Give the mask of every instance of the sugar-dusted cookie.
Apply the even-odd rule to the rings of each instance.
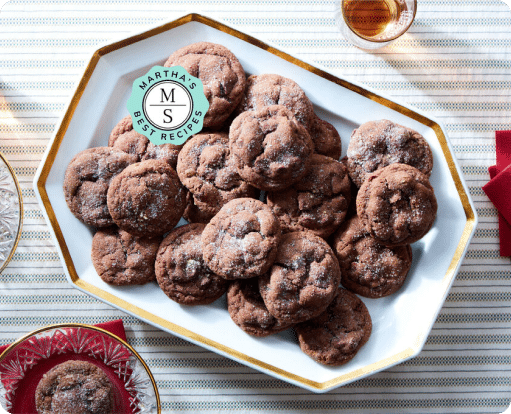
[[[281,230],[279,222],[268,206],[259,200],[248,198],[239,198],[231,201],[224,205],[207,225],[202,235],[202,246],[204,259],[208,267],[214,272],[229,280],[249,278],[259,276],[268,270],[272,264],[276,254],[281,235]]]
[[[370,298],[379,298],[393,294],[401,288],[405,281],[412,263],[412,250],[410,245],[387,247],[377,242],[367,231],[360,221],[357,215],[342,224],[333,237],[332,247],[338,259],[341,270],[341,284],[349,290],[362,296]]]
[[[190,223],[202,223],[206,224],[210,221],[214,214],[202,209],[200,206],[196,205],[192,194],[187,190],[186,199],[186,205],[185,209],[183,213],[183,218]]]
[[[113,129],[110,135],[108,145],[118,150],[137,156],[137,161],[142,161],[150,159],[161,159],[166,161],[174,168],[176,168],[178,154],[180,150],[181,146],[170,144],[166,144],[156,145],[149,141],[147,137],[139,133],[133,129],[132,117],[128,115],[122,119]]]
[[[269,312],[275,317],[285,323],[298,323],[313,318],[324,311],[333,298],[338,288],[341,276],[338,261],[329,245],[321,238],[308,231],[283,234],[274,263],[268,272],[259,278],[260,293]]]
[[[54,367],[44,374],[36,388],[35,395],[35,406],[38,414],[111,414],[114,410],[113,386],[105,373],[97,366],[86,361],[74,360],[69,360]]]
[[[342,142],[339,133],[332,124],[315,116],[309,130],[310,135],[314,145],[314,151],[316,153],[330,157],[338,161],[342,152]]]
[[[434,191],[427,176],[414,167],[404,164],[391,164],[372,173],[366,180],[360,188],[356,199],[357,214],[366,229],[378,242],[388,246],[394,246],[410,244],[422,238],[432,227],[437,214],[437,203]]]
[[[214,133],[200,133],[195,135],[187,141],[178,156],[177,173],[182,183],[192,194],[194,203],[200,211],[212,216],[217,213],[224,204],[232,199],[244,197],[256,197],[257,190],[242,180],[230,155],[228,134],[224,132],[216,132]]]
[[[237,57],[228,49],[222,45],[206,42],[199,42],[184,47],[174,52],[163,65],[167,67],[181,66],[191,75],[198,78],[202,81],[205,95],[209,103],[209,108],[204,119],[204,127],[220,128],[241,101],[246,85],[246,75]]]
[[[289,109],[298,121],[307,128],[311,127],[315,116],[312,104],[300,86],[295,81],[277,74],[261,74],[259,75],[251,75],[247,80],[247,85],[245,93],[239,106],[236,110],[238,114],[247,111],[257,111],[272,105],[281,105]]]
[[[103,281],[115,285],[140,285],[155,280],[155,276],[154,265],[157,251],[161,241],[161,238],[136,237],[125,231],[115,226],[98,230],[95,234],[92,240],[91,258],[96,271]]]
[[[383,120],[366,122],[353,131],[347,151],[349,173],[354,183],[360,187],[369,174],[378,169],[393,163],[408,164],[418,169],[429,178],[433,165],[433,157],[431,149],[424,137],[416,131],[385,119]]]
[[[128,166],[137,161],[136,156],[115,150],[109,147],[95,147],[80,152],[69,163],[65,173],[63,189],[66,202],[72,213],[81,221],[93,227],[108,227],[114,224],[107,206],[107,193],[111,180]]]
[[[183,305],[202,305],[212,303],[226,292],[228,285],[227,280],[213,273],[204,263],[201,245],[201,237],[205,224],[195,223],[175,228],[166,236],[159,247],[155,265],[157,281],[163,292],[171,299]]]
[[[288,187],[303,177],[307,171],[313,150],[313,145],[309,134],[303,125],[299,123],[288,109],[280,105],[266,106],[256,111],[247,111],[240,114],[232,123],[229,134],[231,155],[237,168],[239,174],[246,182],[259,189],[267,191],[277,191]]]
[[[339,289],[337,294],[324,312],[315,318],[297,325],[295,327],[300,346],[303,352],[321,364],[333,366],[343,365],[352,359],[369,339],[372,329],[372,323],[370,315],[366,306],[356,295],[344,289]]]
[[[269,313],[260,294],[257,278],[249,278],[251,279],[237,280],[233,281],[230,285],[227,292],[227,299],[228,311],[234,323],[247,333],[254,336],[262,337],[277,333],[289,328],[292,325],[279,320]]]
[[[325,238],[332,234],[344,220],[347,213],[351,198],[351,186],[346,167],[341,163],[329,157],[317,154],[312,154],[311,163],[307,173],[303,178],[284,190],[267,193],[267,202],[276,216],[279,218],[283,232],[290,232],[304,230],[309,230],[321,237]]]
[[[113,179],[107,194],[108,209],[114,221],[119,227],[135,236],[144,237],[154,237],[170,231],[178,222],[181,217],[186,205],[186,191],[180,182],[176,172],[169,164],[162,160],[149,160],[131,165]]]

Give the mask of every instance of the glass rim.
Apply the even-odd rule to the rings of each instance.
[[[411,19],[409,24],[398,34],[394,36],[382,40],[371,38],[373,37],[364,36],[356,32],[347,21],[344,11],[344,6],[345,2],[350,0],[340,0],[341,8],[341,13],[343,17],[345,23],[348,29],[356,36],[366,41],[373,43],[385,43],[390,42],[396,39],[406,33],[410,27],[414,22],[417,10],[417,0],[413,0],[414,7],[412,19]]]

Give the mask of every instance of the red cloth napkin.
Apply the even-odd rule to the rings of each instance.
[[[104,323],[100,323],[95,325],[96,326],[103,329],[108,331],[125,341],[127,340],[123,322],[120,318],[117,320],[109,321]],[[10,344],[0,346],[0,356],[5,349],[7,349]]]
[[[496,131],[496,165],[489,167],[490,181],[482,188],[493,203],[499,212],[499,224],[500,256],[511,256],[511,131]]]
[[[500,256],[511,256],[511,224],[509,224],[500,212],[498,217],[499,221],[499,227],[500,249]],[[489,167],[490,178],[493,179],[497,174],[498,176],[499,171],[496,165]]]

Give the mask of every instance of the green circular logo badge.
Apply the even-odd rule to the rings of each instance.
[[[168,67],[154,66],[143,76],[134,81],[131,95],[128,101],[127,106],[133,121],[133,126],[136,131],[145,136],[155,145],[170,143],[179,145],[184,143],[189,137],[201,131],[203,127],[203,119],[209,107],[209,103],[204,94],[201,80],[192,76],[181,66]]]

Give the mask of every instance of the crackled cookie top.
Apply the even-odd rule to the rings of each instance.
[[[349,173],[354,183],[360,187],[369,174],[378,169],[394,163],[408,164],[416,168],[429,177],[433,166],[433,157],[431,149],[424,137],[416,131],[387,120],[380,120],[365,123],[353,131],[347,151]]]
[[[173,53],[164,64],[164,67],[181,66],[191,75],[198,78],[202,81],[205,95],[209,102],[209,108],[204,119],[204,127],[220,127],[234,110],[241,100],[246,84],[246,75],[239,61],[231,51],[222,45],[206,42],[199,42],[184,47]]]
[[[135,237],[125,231],[114,226],[109,228],[100,230],[96,232],[92,240],[92,245],[91,256],[93,264],[98,274],[105,282],[116,285],[137,285],[147,283],[155,279],[154,265],[158,248],[162,238],[157,238]]]
[[[412,250],[410,245],[387,247],[377,242],[367,231],[360,221],[357,215],[340,226],[333,239],[332,247],[338,259],[341,270],[341,284],[349,290],[365,297],[374,298],[384,297],[394,293],[400,289],[405,281],[412,263]]]
[[[314,152],[323,155],[330,157],[338,161],[342,152],[342,142],[339,134],[335,127],[330,123],[315,116],[309,130],[310,135],[314,145]]]
[[[169,298],[181,304],[188,305],[202,305],[212,303],[227,291],[228,281],[212,272],[204,263],[201,245],[201,237],[205,224],[194,223],[173,229],[165,238],[159,248],[155,264],[157,280],[160,287]]]
[[[147,160],[130,166],[112,180],[107,196],[108,209],[115,223],[124,230],[139,237],[152,237],[163,234],[172,229],[178,222],[181,217],[186,205],[186,195],[185,190],[182,186],[174,169],[163,160]]]
[[[224,205],[218,213],[211,220],[202,234],[202,244],[204,260],[210,269],[227,279],[243,279],[258,276],[267,271],[273,262],[281,235],[280,223],[267,205],[258,200],[247,198],[239,198],[231,201]]]
[[[319,363],[332,366],[343,365],[352,359],[369,339],[372,329],[372,322],[367,307],[355,294],[340,288],[336,296],[324,312],[314,319],[298,324],[295,328],[302,351]]]
[[[170,144],[166,144],[156,145],[149,141],[147,137],[134,130],[131,115],[125,117],[115,126],[110,135],[108,145],[120,151],[137,156],[137,161],[142,161],[150,159],[161,159],[166,161],[174,168],[176,169],[177,159],[181,146]]]
[[[292,325],[277,319],[269,313],[260,294],[257,278],[249,278],[251,279],[237,280],[232,282],[228,289],[227,296],[228,311],[233,321],[243,330],[251,335],[262,337],[270,335],[284,330]]]
[[[289,232],[303,230],[309,230],[321,237],[325,238],[332,234],[343,221],[347,213],[351,197],[351,187],[346,168],[343,164],[329,157],[317,154],[313,154],[308,172],[304,177],[285,190],[267,193],[267,202],[281,222],[283,232]]]
[[[289,109],[298,121],[307,128],[311,127],[315,118],[314,110],[312,104],[305,94],[301,87],[294,81],[277,74],[262,74],[260,75],[251,75],[247,80],[247,87],[243,98],[237,110],[237,114],[246,111],[257,111],[265,107],[273,105],[282,105]]]
[[[233,121],[229,133],[231,154],[240,176],[251,185],[262,190],[275,191],[288,187],[301,178],[307,171],[313,150],[313,145],[307,130],[300,124],[289,110],[279,104],[256,111],[248,111],[241,114]]]
[[[394,246],[410,244],[422,238],[432,227],[437,214],[437,203],[434,191],[427,176],[414,167],[404,164],[392,164],[376,171],[368,177],[359,190],[356,202],[357,214],[368,232],[379,242],[388,246]]]
[[[111,414],[114,409],[113,392],[112,385],[106,374],[97,366],[86,361],[69,360],[54,367],[44,375],[38,384],[35,393],[35,403],[38,414]]]
[[[321,238],[308,231],[302,231],[284,234],[280,243],[275,260],[270,270],[259,278],[260,293],[270,313],[278,319],[287,323],[298,323],[312,318],[324,311],[333,298],[338,288],[341,276],[338,262],[330,246]]]
[[[107,193],[111,180],[128,166],[138,160],[135,156],[107,147],[95,147],[80,152],[73,158],[66,169],[63,188],[66,202],[71,211],[77,218],[85,223],[94,227],[108,227],[114,224],[107,206]]]
[[[230,155],[228,134],[223,132],[216,133],[203,133],[197,134],[187,141],[180,153],[178,159],[177,172],[181,181],[193,196],[195,205],[202,211],[212,215],[216,214],[225,203],[236,198],[256,196],[256,189],[251,186],[241,179]]]

